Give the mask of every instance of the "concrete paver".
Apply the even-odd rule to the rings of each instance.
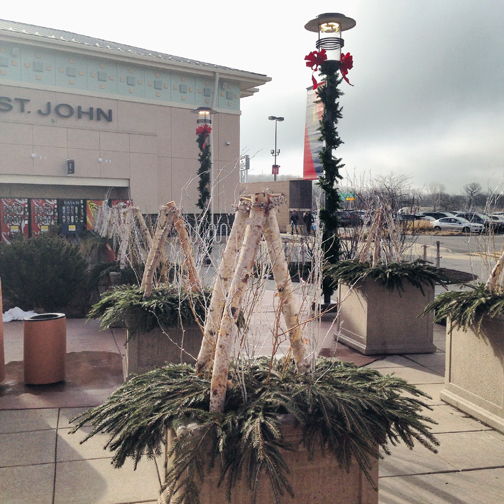
[[[54,490],[55,463],[47,464],[29,465],[10,467],[0,467],[0,486],[1,502],[4,504],[25,504],[29,503],[38,504],[53,504]]]
[[[406,476],[398,478],[380,478],[379,504],[503,504],[503,494],[504,468],[446,473],[436,473],[425,475]]]
[[[56,435],[55,430],[43,430],[39,431],[17,432],[0,435],[0,467],[2,467],[41,464],[54,462],[54,458],[56,443]]]
[[[53,429],[57,427],[58,419],[58,409],[33,409],[31,410],[8,410],[3,412],[0,416],[0,434],[10,433],[11,432],[30,431]]]
[[[93,459],[78,461],[57,463],[56,469],[55,499],[53,504],[115,504],[158,499],[160,487],[159,477],[153,461],[141,461],[134,472],[132,462],[128,461],[122,469],[115,469],[111,464],[110,459]]]

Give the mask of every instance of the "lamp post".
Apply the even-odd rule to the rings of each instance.
[[[203,141],[200,146],[200,158],[201,166],[199,171],[200,179],[200,207],[203,213],[206,207],[205,188],[205,184],[201,184],[205,177],[209,177],[209,183],[210,211],[210,221],[213,225],[214,213],[214,202],[213,193],[214,189],[213,164],[213,152],[212,148],[213,136],[212,129],[210,126],[212,122],[211,116],[217,112],[209,107],[199,107],[191,112],[198,114],[197,124],[200,125],[197,129],[197,136],[202,135]],[[206,173],[204,162],[209,162],[209,169],[210,173]],[[204,151],[206,146],[207,152]]]
[[[353,65],[353,60],[349,53],[343,55],[341,50],[344,46],[342,32],[353,28],[356,24],[355,20],[339,13],[325,13],[317,16],[305,25],[305,29],[318,34],[316,45],[317,51],[313,51],[305,57],[306,65],[312,69],[314,73],[319,70],[323,77],[323,82],[320,87],[312,75],[313,86],[324,109],[320,127],[321,138],[324,143],[319,155],[323,171],[318,183],[325,194],[324,208],[320,209],[320,218],[323,228],[323,241],[324,258],[328,265],[337,263],[339,259],[340,247],[338,236],[338,220],[335,212],[340,208],[340,196],[338,188],[338,180],[343,178],[339,172],[344,166],[339,159],[334,156],[334,152],[342,143],[337,131],[338,121],[342,116],[338,100],[343,93],[338,89],[342,79],[336,75],[339,70],[343,79],[349,83],[346,75]],[[331,300],[331,295],[334,291],[330,279],[326,276],[323,280],[323,292],[325,309],[329,308]]]
[[[271,153],[274,157],[274,164],[272,168],[272,172],[274,176],[274,181],[276,181],[276,175],[278,174],[279,166],[278,164],[277,166],[277,157],[280,153],[280,149],[277,149],[277,124],[280,120],[280,122],[284,121],[284,117],[269,116],[268,119],[274,121],[275,121],[275,146],[274,150],[271,150]]]

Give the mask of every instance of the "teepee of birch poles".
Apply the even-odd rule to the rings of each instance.
[[[303,372],[307,369],[305,357],[306,347],[299,320],[299,309],[284,253],[276,216],[276,207],[281,199],[277,196],[261,193],[257,193],[251,196],[243,196],[240,200],[232,230],[218,270],[210,304],[210,309],[205,323],[204,336],[197,363],[197,371],[211,370],[211,387],[210,412],[222,412],[224,408],[231,357],[237,334],[236,324],[241,310],[243,296],[247,288],[262,236],[266,242],[280,301],[281,308],[288,330],[292,352],[298,371]],[[237,253],[239,257],[235,263]]]
[[[140,289],[144,291],[144,299],[149,298],[152,292],[155,271],[161,259],[162,251],[171,228],[174,224],[178,235],[182,248],[184,258],[183,262],[184,280],[186,288],[189,292],[197,292],[202,290],[201,284],[197,270],[190,241],[183,217],[173,201],[160,207],[156,229],[146,262]]]

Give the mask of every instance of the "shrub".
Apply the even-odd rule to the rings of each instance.
[[[85,275],[87,263],[78,246],[56,236],[42,235],[28,239],[21,238],[13,241],[10,245],[4,244],[0,245],[0,271],[3,293],[11,303],[25,310],[31,310],[35,308],[41,308],[47,311],[56,311],[66,309],[76,298],[81,297],[85,284]]]

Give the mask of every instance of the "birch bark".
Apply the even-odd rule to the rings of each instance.
[[[196,373],[204,373],[210,367],[215,345],[215,337],[218,331],[227,292],[229,285],[236,263],[236,257],[242,244],[248,217],[249,217],[249,208],[241,201],[236,212],[234,221],[217,273],[217,277],[215,282],[209,307],[205,320],[204,335],[201,348],[198,357],[196,365]]]
[[[120,262],[120,269],[124,269],[126,267],[127,253],[130,240],[131,232],[133,221],[133,214],[131,209],[127,208],[126,210],[122,211],[118,211],[117,215],[118,221],[118,235],[120,238],[120,242],[118,255],[118,259]]]
[[[142,279],[141,288],[144,292],[144,299],[147,299],[151,295],[153,284],[153,277],[161,256],[161,250],[165,242],[173,222],[174,216],[173,212],[170,212],[168,206],[160,206],[158,221],[155,234],[146,263],[144,274]]]
[[[166,205],[173,213],[175,217],[174,220],[174,225],[177,231],[182,248],[184,259],[184,268],[187,273],[189,282],[188,291],[193,292],[202,291],[202,288],[196,267],[191,243],[186,229],[184,220],[174,202],[171,202]]]
[[[501,251],[501,255],[498,260],[493,269],[485,285],[485,287],[491,291],[494,291],[498,280],[504,267],[504,245]]]
[[[265,219],[265,213],[267,209],[267,200],[265,194],[255,194],[253,203],[250,213],[250,220],[245,233],[244,245],[241,250],[237,266],[231,284],[228,298],[225,305],[221,323],[219,330],[211,381],[210,412],[223,412],[226,398],[227,383],[231,354],[233,347],[233,337],[235,333],[235,319],[238,317],[243,296],[249,281],[251,271],[258,249],[262,234],[262,230]]]
[[[132,207],[132,210],[137,221],[138,221],[147,250],[150,250],[152,246],[152,237],[150,232],[147,226],[144,218],[141,212],[139,207]]]
[[[281,309],[289,333],[290,343],[298,372],[302,372],[307,370],[307,365],[305,359],[306,347],[301,328],[299,324],[299,308],[297,300],[295,296],[293,286],[284,252],[278,224],[276,217],[276,208],[271,206],[266,214],[264,230],[264,235],[267,245],[273,273],[279,295]]]

